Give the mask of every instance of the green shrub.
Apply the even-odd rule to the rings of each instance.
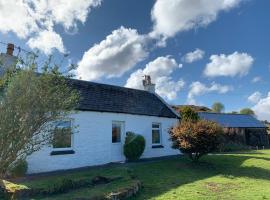
[[[184,121],[193,121],[195,122],[199,120],[200,119],[198,113],[192,109],[192,108],[188,106],[185,106],[180,109],[181,120]]]
[[[145,147],[145,140],[143,136],[131,132],[127,132],[127,135],[125,140],[124,149],[124,154],[128,161],[134,161],[139,159],[144,151]]]
[[[10,170],[10,173],[12,177],[19,177],[24,176],[27,172],[28,168],[28,164],[26,160],[18,160]]]

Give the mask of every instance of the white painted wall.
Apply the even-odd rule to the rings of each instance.
[[[54,149],[51,147],[45,147],[41,150],[32,154],[32,155],[27,158],[28,164],[28,173],[36,173],[68,169],[105,164],[107,163],[119,161],[112,159],[118,156],[114,155],[120,153],[112,142],[112,121],[123,121],[125,125],[125,131],[131,131],[144,136],[146,141],[146,147],[142,157],[147,158],[180,154],[179,151],[171,148],[171,142],[169,139],[168,129],[175,124],[179,120],[175,119],[147,116],[124,114],[94,112],[80,112],[71,116],[74,120],[74,124],[79,126],[74,134],[73,146],[72,148],[75,152],[75,154],[61,155],[55,155],[51,156],[50,154]],[[152,148],[152,123],[155,122],[161,123],[162,129],[162,144],[165,148]],[[122,161],[124,161],[126,157],[122,156]],[[124,137],[122,137],[122,141],[124,144]]]

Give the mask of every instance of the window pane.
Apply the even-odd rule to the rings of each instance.
[[[71,146],[71,133],[72,135],[71,121],[59,121],[55,122],[55,129],[53,133],[53,148],[70,148]]]
[[[152,124],[152,128],[159,129],[160,128],[160,124]]]
[[[71,128],[57,128],[54,130],[53,143],[53,148],[70,148],[71,146]]]
[[[117,143],[121,142],[121,125],[116,123],[113,123],[112,126],[112,143]]]
[[[160,130],[152,130],[152,143],[155,144],[160,144]]]

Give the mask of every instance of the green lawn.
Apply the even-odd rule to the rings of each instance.
[[[214,155],[210,155],[202,159],[200,164],[192,163],[185,158],[176,159],[162,162],[147,164],[143,164],[134,168],[136,173],[141,181],[143,182],[144,188],[136,199],[157,199],[161,200],[176,199],[208,199],[233,199],[237,200],[242,199],[270,199],[270,150],[266,150],[262,151],[251,152],[247,154],[236,154]]]
[[[176,199],[205,199],[209,200],[214,199],[250,199],[254,200],[259,199],[270,199],[270,150],[254,151],[247,153],[216,155],[210,155],[203,158],[200,163],[193,163],[184,157],[159,161],[151,162],[133,163],[121,166],[107,167],[69,174],[64,176],[76,179],[87,177],[92,177],[96,175],[117,176],[125,177],[123,179],[110,184],[88,189],[82,189],[73,191],[62,195],[58,195],[46,198],[34,198],[45,200],[66,200],[81,197],[87,197],[107,193],[111,191],[115,191],[128,185],[134,181],[130,176],[130,170],[137,179],[141,180],[144,186],[139,195],[131,199],[145,200],[143,199],[157,199],[161,200]],[[46,187],[59,179],[64,178],[61,176],[56,177],[50,177],[33,181],[29,181],[21,184],[30,187]]]

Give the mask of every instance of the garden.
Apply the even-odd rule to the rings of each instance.
[[[25,199],[39,200],[43,200],[104,199],[112,199],[112,194],[116,194],[122,191],[127,191],[132,188],[140,189],[131,199],[205,199],[270,199],[270,150],[248,151],[247,152],[217,154],[213,154],[202,157],[199,163],[191,162],[189,158],[185,156],[179,156],[172,158],[160,160],[140,162],[134,162],[123,164],[110,165],[102,167],[85,169],[84,170],[32,177],[4,181],[5,187],[12,193],[18,193],[18,191],[27,189],[33,189],[44,192]],[[106,177],[107,179],[100,178],[101,182],[94,184],[87,184],[82,187],[75,188],[67,187],[68,183],[88,182],[84,180],[92,181],[97,177]]]

